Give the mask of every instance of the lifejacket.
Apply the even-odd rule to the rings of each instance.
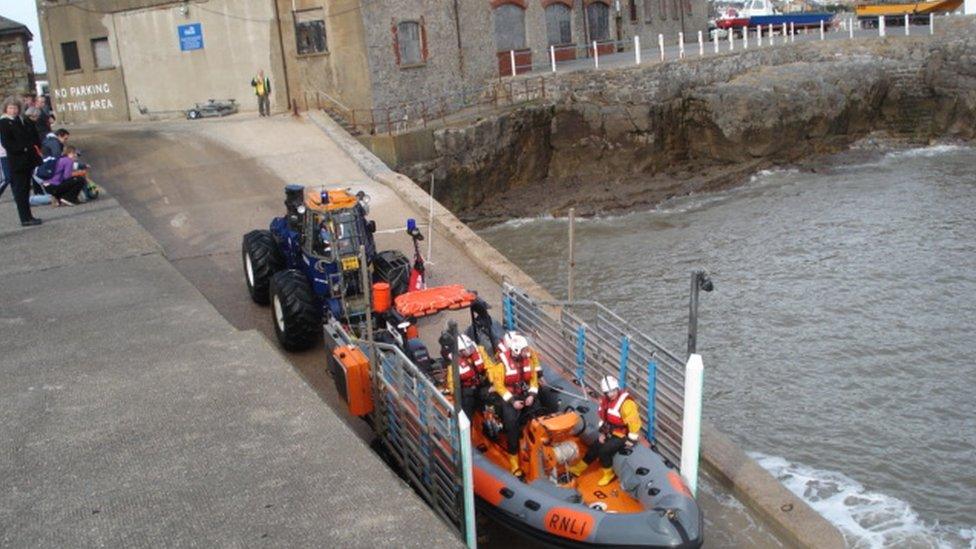
[[[466,387],[470,387],[478,385],[479,379],[486,369],[480,353],[476,351],[471,355],[466,357],[462,356],[458,363],[459,376],[462,386]]]
[[[510,350],[500,343],[498,349],[501,362],[504,366],[505,384],[513,394],[519,394],[523,391],[531,381],[534,369],[530,356],[524,356],[519,359],[513,358]],[[526,350],[523,354],[527,355],[530,351]]]
[[[621,409],[624,403],[630,396],[627,391],[621,390],[616,398],[612,401],[604,395],[601,399],[598,414],[600,418],[609,431],[613,434],[621,437],[625,437],[629,434],[629,429],[621,414]]]

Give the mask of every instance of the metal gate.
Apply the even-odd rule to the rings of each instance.
[[[362,340],[355,341],[370,358],[374,400],[373,425],[379,438],[408,481],[438,515],[459,529],[470,548],[474,546],[474,507],[470,447],[470,426],[468,420],[455,412],[455,408],[422,372],[396,346]]]
[[[599,393],[599,381],[603,375],[614,375],[638,403],[647,437],[667,459],[676,464],[680,463],[682,451],[682,426],[684,407],[685,361],[599,303],[592,301],[536,301],[520,290],[506,283],[503,288],[504,322],[506,329],[515,329],[529,335],[548,366],[561,370],[568,377],[578,380],[582,386],[595,393]]]

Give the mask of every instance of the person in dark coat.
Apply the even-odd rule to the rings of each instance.
[[[42,221],[32,216],[29,199],[32,170],[41,163],[36,147],[39,141],[35,127],[27,123],[20,117],[21,109],[20,102],[14,97],[9,97],[3,102],[0,117],[0,143],[6,151],[11,177],[11,187],[22,226],[40,225]]]

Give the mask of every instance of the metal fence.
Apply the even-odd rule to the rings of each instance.
[[[639,407],[648,439],[655,443],[662,454],[676,464],[680,462],[681,451],[685,372],[685,361],[599,303],[591,301],[536,301],[510,284],[503,286],[504,322],[507,329],[516,329],[530,336],[546,364],[577,380],[590,392],[599,393],[599,381],[603,375],[614,375],[635,399]]]
[[[465,529],[473,526],[466,512],[473,513],[473,509],[466,510],[465,485],[465,469],[467,469],[467,483],[471,481],[470,460],[465,460],[463,444],[470,446],[469,432],[466,425],[461,425],[454,408],[424,374],[395,346],[358,339],[357,343],[371,359],[374,402],[373,423],[378,436],[410,484],[441,517],[458,528],[464,537],[468,537]]]
[[[545,79],[538,77],[515,82],[511,80],[490,82],[484,86],[462,88],[461,90],[426,100],[402,103],[386,107],[367,109],[351,109],[322,92],[307,92],[304,97],[305,109],[325,110],[334,118],[339,118],[348,130],[369,135],[384,134],[396,134],[426,127],[433,122],[442,120],[461,111],[470,116],[478,113],[480,109],[488,109],[500,106],[510,106],[547,98]]]

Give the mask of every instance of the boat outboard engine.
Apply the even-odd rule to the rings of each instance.
[[[305,211],[304,200],[304,186],[295,184],[290,184],[285,186],[285,200],[284,204],[286,207],[289,226],[292,230],[300,231],[303,216]]]

